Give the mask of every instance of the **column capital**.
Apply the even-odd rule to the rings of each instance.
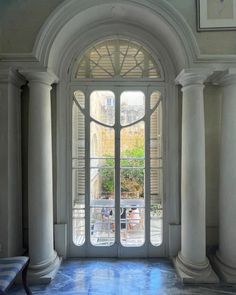
[[[34,70],[29,69],[31,70],[22,70],[21,73],[31,84],[33,82],[45,84],[49,86],[50,86],[54,83],[56,83],[60,80],[58,78],[52,71],[48,70],[38,70],[32,69]]]
[[[183,87],[187,86],[196,85],[202,85],[213,72],[213,70],[205,68],[191,68],[187,69],[183,69],[176,78],[175,80],[176,84],[179,84],[183,86]]]
[[[213,84],[221,86],[225,86],[235,84],[236,86],[236,68],[229,68],[227,69],[219,72],[214,75],[214,78],[212,82]]]
[[[24,78],[19,72],[12,68],[5,68],[0,70],[0,84],[5,83],[9,83],[14,85],[19,88],[26,83],[26,80]]]

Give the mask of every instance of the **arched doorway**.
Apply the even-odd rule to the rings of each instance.
[[[164,178],[168,180],[163,189],[168,197],[165,199],[166,221],[163,228],[163,232],[166,236],[165,245],[160,253],[154,254],[160,256],[167,256],[176,252],[178,248],[178,241],[180,234],[178,225],[180,221],[179,208],[179,137],[178,98],[174,80],[179,71],[190,64],[194,54],[194,38],[183,21],[172,7],[165,0],[152,5],[147,1],[140,3],[136,1],[126,1],[121,3],[98,0],[95,5],[91,2],[76,3],[72,1],[66,5],[62,5],[55,13],[54,17],[47,22],[42,30],[35,47],[40,60],[57,73],[60,81],[57,87],[57,159],[56,168],[57,180],[55,192],[55,207],[56,211],[55,222],[59,229],[56,233],[57,239],[57,247],[63,256],[79,256],[77,250],[75,251],[70,247],[71,235],[70,227],[71,223],[71,200],[72,193],[71,180],[71,126],[72,118],[71,109],[72,85],[76,86],[74,91],[79,90],[85,92],[83,88],[78,88],[78,81],[70,81],[73,74],[74,66],[81,58],[86,49],[100,41],[108,38],[120,36],[124,38],[134,40],[148,48],[156,61],[161,61],[165,78],[165,81],[159,81],[160,85],[154,85],[153,91],[160,86],[164,89],[165,105],[163,123],[166,129],[164,141],[166,145],[165,154],[165,173]],[[139,81],[140,92],[146,86]],[[145,95],[150,96],[147,89]],[[140,252],[135,254],[140,257]],[[85,252],[80,256],[86,256]],[[113,256],[107,252],[107,256]]]
[[[72,200],[71,219],[69,223],[69,237],[71,250],[79,256],[142,256],[142,257],[163,255],[166,243],[166,232],[163,233],[163,226],[166,221],[164,202],[163,185],[165,145],[163,141],[163,109],[165,109],[165,87],[164,74],[160,63],[153,58],[144,45],[129,39],[112,37],[95,44],[85,51],[72,72],[70,87],[71,91],[72,123]]]

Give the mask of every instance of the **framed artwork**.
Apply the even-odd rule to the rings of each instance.
[[[197,31],[230,30],[236,30],[236,0],[196,0],[197,6]]]

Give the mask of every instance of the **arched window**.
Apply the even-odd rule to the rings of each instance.
[[[76,79],[112,79],[116,78],[129,79],[145,78],[152,79],[156,79],[161,77],[161,68],[152,57],[148,51],[142,45],[130,40],[118,39],[114,39],[110,40],[106,40],[95,45],[92,48],[88,49],[81,59],[77,68],[75,76]]]
[[[100,42],[87,50],[80,59],[74,72],[74,79],[79,81],[78,85],[73,84],[72,125],[72,232],[74,244],[81,247],[87,242],[86,247],[92,247],[95,254],[96,249],[103,247],[104,251],[109,248],[116,250],[120,248],[139,248],[158,247],[162,242],[163,220],[163,135],[162,110],[164,89],[155,84],[164,78],[161,67],[144,46],[134,41],[115,38]]]

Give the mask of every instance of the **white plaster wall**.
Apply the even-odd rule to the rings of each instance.
[[[0,155],[0,222],[0,257],[18,255],[22,253],[22,205],[21,182],[21,147],[20,149],[21,139],[20,112],[20,91],[14,85],[5,83],[0,84],[0,146],[1,150]]]
[[[190,26],[196,38],[201,54],[236,54],[236,31],[229,31],[201,32],[197,32],[196,27],[197,29],[196,20],[196,0],[168,0],[168,2],[174,6],[182,15]]]
[[[8,247],[8,239],[6,239],[8,230],[8,201],[7,197],[8,193],[8,156],[8,113],[7,90],[7,85],[0,85],[0,143],[0,189],[0,230],[0,257],[7,255]]]
[[[31,52],[37,35],[43,23],[56,6],[64,0],[39,0],[0,0],[0,52],[9,53],[20,53]]]
[[[9,189],[8,194],[9,197],[8,202],[8,237],[9,241],[8,248],[8,252],[10,256],[21,254],[23,249],[22,240],[22,201],[21,178],[21,124],[20,95],[20,91],[17,87],[12,85],[9,90],[8,103],[9,103],[8,118],[8,125],[9,123],[8,132],[8,185]]]
[[[63,2],[63,0],[14,0],[0,0],[0,53],[27,53],[32,52],[35,39],[41,27],[49,15],[57,6]],[[202,54],[235,54],[236,42],[236,31],[212,32],[196,32],[196,4],[195,0],[166,0],[174,6],[188,23],[197,39],[198,45]],[[224,42],[220,41],[224,38]]]
[[[206,155],[206,214],[207,236],[207,245],[216,245],[218,242],[218,215],[219,206],[218,208],[219,180],[219,151],[220,129],[221,104],[222,92],[221,88],[217,86],[213,86],[207,85],[204,90],[205,129]]]

